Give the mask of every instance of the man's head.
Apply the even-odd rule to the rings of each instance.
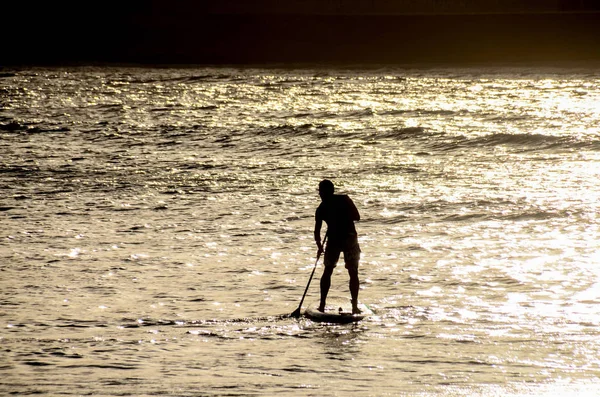
[[[329,180],[325,179],[319,183],[319,194],[322,200],[328,197],[333,196],[334,192],[334,184]]]

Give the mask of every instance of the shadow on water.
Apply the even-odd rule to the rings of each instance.
[[[314,321],[304,316],[296,317],[289,313],[267,316],[242,317],[234,318],[210,318],[191,320],[176,319],[124,318],[113,323],[100,320],[89,320],[64,318],[56,320],[52,325],[41,322],[25,323],[13,323],[8,326],[9,331],[17,332],[21,329],[42,328],[40,329],[52,328],[66,330],[87,330],[102,329],[109,330],[114,328],[126,330],[161,328],[166,329],[185,329],[187,334],[208,335],[212,333],[209,329],[219,330],[231,332],[251,332],[256,331],[265,336],[269,334],[269,330],[283,330],[316,331],[323,340],[330,340],[347,339],[359,330],[364,329],[366,325],[379,325],[383,319],[390,319],[391,312],[387,309],[375,309],[370,316],[360,321],[352,323],[331,323]],[[297,334],[294,332],[286,332],[287,335]],[[218,331],[215,336],[222,334]]]
[[[151,319],[124,319],[125,324],[121,325],[124,328],[136,328],[162,326],[195,327],[203,325],[217,325],[240,324],[249,324],[265,322],[273,322],[294,319],[288,314],[282,314],[280,315],[272,316],[250,317],[246,317],[227,319],[204,319],[187,321],[181,320],[175,320],[161,319],[157,320]]]
[[[423,308],[419,308],[409,305],[405,306],[389,307],[369,306],[363,305],[370,312],[365,318],[359,321],[350,323],[333,323],[313,321],[305,316],[303,312],[301,316],[294,316],[294,313],[289,313],[267,316],[259,316],[228,318],[211,318],[192,320],[181,320],[142,318],[137,319],[127,318],[123,318],[119,327],[123,328],[166,327],[172,327],[191,328],[201,326],[224,326],[245,324],[251,326],[264,323],[273,324],[289,323],[303,325],[309,324],[320,327],[324,329],[355,329],[360,326],[366,324],[379,324],[384,320],[395,320],[400,321],[405,320],[405,317],[412,317],[423,315]],[[98,327],[106,327],[106,324],[97,324]],[[78,327],[75,323],[67,326]],[[86,324],[82,326],[87,326],[90,324]]]

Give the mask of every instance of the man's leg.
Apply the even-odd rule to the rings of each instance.
[[[358,298],[360,283],[359,281],[358,270],[361,252],[359,245],[357,240],[354,240],[349,248],[344,251],[344,258],[346,266],[345,266],[348,271],[349,277],[349,287],[351,295],[352,309],[352,314],[359,314],[362,312],[358,307]]]
[[[353,314],[360,314],[361,310],[358,307],[358,297],[360,284],[358,274],[358,267],[348,267],[348,271],[350,278],[349,285],[351,296],[352,306],[352,310]]]
[[[320,281],[320,289],[321,295],[320,304],[318,310],[324,312],[325,310],[326,300],[331,283],[331,278],[334,268],[333,266],[326,266]]]

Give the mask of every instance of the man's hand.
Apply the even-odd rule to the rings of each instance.
[[[323,253],[324,249],[323,251],[323,246],[319,241],[317,244],[318,250],[317,252],[317,256],[319,256]]]

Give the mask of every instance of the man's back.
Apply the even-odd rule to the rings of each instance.
[[[353,222],[361,219],[358,211],[352,200],[346,195],[331,195],[318,206],[316,213],[316,218],[325,221],[328,226],[328,236],[330,240],[335,240],[342,239],[350,235],[356,235],[356,230]]]

